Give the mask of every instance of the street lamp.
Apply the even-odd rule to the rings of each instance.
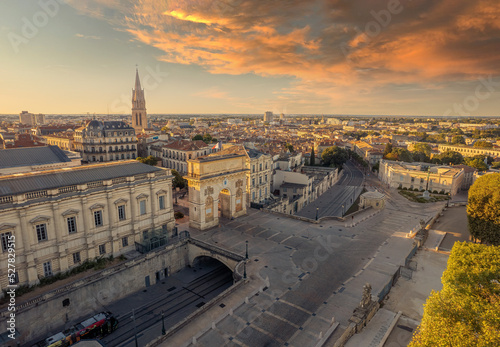
[[[316,222],[318,219],[319,208],[317,206],[316,211]]]
[[[246,240],[246,251],[245,258],[248,259],[248,240]]]
[[[137,332],[136,324],[135,319],[134,308],[132,311],[132,317],[134,324],[134,331],[135,343],[135,347],[138,347]]]
[[[166,333],[164,321],[164,314],[163,309],[161,313],[162,319],[162,335],[165,335]]]
[[[246,261],[244,264],[244,279],[248,278],[247,277],[246,268]]]

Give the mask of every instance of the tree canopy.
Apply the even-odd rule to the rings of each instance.
[[[183,178],[181,174],[177,171],[173,169],[171,171],[174,178],[172,183],[173,185],[173,187],[183,188],[187,186],[187,180]]]
[[[488,165],[484,162],[485,160],[485,156],[484,156],[478,155],[480,156],[468,157],[464,158],[464,163],[469,166],[478,169],[478,171],[484,171],[488,170]]]
[[[438,292],[432,291],[425,305],[423,318],[420,325],[414,335],[409,347],[445,346],[462,347],[477,346],[475,347],[500,346],[500,285],[499,281],[500,265],[500,247],[461,242],[456,242],[451,252],[446,269],[442,277],[443,289]]]
[[[500,173],[494,173],[485,175],[476,180],[469,190],[467,212],[469,231],[472,237],[479,240],[483,243],[496,245],[500,245]]]
[[[333,146],[327,148],[323,151],[321,156],[324,166],[342,168],[342,166],[349,158],[348,152],[344,149],[337,146]]]
[[[485,148],[492,148],[493,146],[493,144],[487,141],[483,140],[479,140],[474,143],[474,147]]]
[[[315,156],[314,147],[312,147],[310,157],[310,164],[308,165],[312,166],[315,166]]]
[[[429,144],[425,143],[415,143],[413,147],[413,151],[418,152],[423,152],[426,156],[430,156],[431,152],[431,147]]]
[[[151,156],[145,157],[137,157],[136,160],[141,162],[142,163],[147,164],[152,166],[156,166],[158,160],[156,157],[149,155]]]
[[[452,137],[451,143],[454,144],[465,144],[465,138],[463,136],[459,135],[456,135]]]
[[[432,158],[432,162],[434,163],[448,165],[451,163],[452,165],[456,165],[464,163],[464,159],[461,153],[455,151],[451,151],[449,150],[436,155]]]

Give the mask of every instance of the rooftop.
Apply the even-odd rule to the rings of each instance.
[[[64,168],[51,171],[11,175],[7,176],[0,176],[0,197],[36,191],[88,183],[97,181],[108,180],[116,178],[156,172],[165,170],[160,168],[140,163],[141,162],[131,160],[118,162],[83,166],[72,168]]]
[[[44,146],[42,147],[31,147],[0,150],[0,169],[6,168],[26,166],[37,165],[43,165],[55,163],[69,162],[71,161],[63,151],[57,146]]]

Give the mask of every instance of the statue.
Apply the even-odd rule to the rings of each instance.
[[[361,308],[366,308],[370,305],[371,301],[371,290],[372,288],[370,284],[368,283],[366,283],[363,288],[363,293],[362,300],[360,304]]]

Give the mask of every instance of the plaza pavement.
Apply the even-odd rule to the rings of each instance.
[[[223,220],[221,227],[202,232],[189,228],[192,236],[241,254],[245,254],[245,240],[249,241],[249,263],[247,269],[250,279],[248,283],[222,300],[224,308],[217,306],[196,318],[192,322],[164,342],[162,346],[282,346],[315,346],[328,330],[338,325],[325,346],[331,346],[347,327],[350,316],[361,300],[364,283],[372,284],[372,293],[375,297],[389,281],[412,249],[413,240],[405,237],[406,233],[423,219],[431,219],[442,207],[444,203],[426,204],[411,203],[399,195],[396,190],[384,190],[389,193],[387,207],[379,213],[351,227],[347,227],[340,221],[326,221],[320,224],[313,224],[255,210],[249,210],[247,215],[232,221]],[[355,217],[362,220],[363,214]],[[180,230],[189,227],[182,225]],[[205,332],[199,337],[199,331]]]
[[[353,336],[347,343],[345,347],[366,347],[371,346],[402,347],[407,346],[411,340],[413,333],[418,326],[423,316],[424,305],[432,290],[438,291],[442,289],[441,277],[446,268],[449,255],[446,250],[451,250],[454,242],[459,241],[468,241],[467,220],[465,206],[447,208],[442,214],[437,223],[433,225],[428,239],[412,260],[412,265],[416,270],[411,273],[411,278],[401,276],[384,301],[384,305],[377,313],[361,333]]]

